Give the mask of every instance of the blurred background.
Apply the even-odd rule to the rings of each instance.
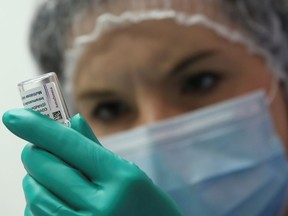
[[[0,24],[0,56],[1,76],[0,95],[2,99],[0,103],[0,112],[1,117],[5,111],[9,109],[22,107],[20,97],[17,88],[17,83],[34,76],[37,72],[29,52],[28,45],[28,38],[29,26],[35,9],[39,0],[27,0],[23,1],[15,0],[10,0],[8,1],[1,1]],[[0,200],[0,216],[19,216],[24,215],[25,199],[22,190],[22,179],[25,173],[20,157],[22,149],[26,142],[15,137],[6,129],[1,120],[0,127]]]

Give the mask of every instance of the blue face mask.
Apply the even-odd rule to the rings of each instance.
[[[171,196],[182,210],[185,215],[210,216],[276,216],[282,214],[287,201],[288,165],[283,147],[274,130],[265,97],[262,91],[257,93],[242,97],[207,108],[197,112],[161,122],[154,125],[143,127],[124,133],[103,139],[102,143],[109,149],[117,153],[126,159],[135,163],[159,186]]]

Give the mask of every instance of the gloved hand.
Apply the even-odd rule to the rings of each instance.
[[[25,213],[26,216],[107,216],[175,216],[181,214],[171,199],[148,178],[145,173],[134,164],[125,160],[101,146],[87,124],[79,114],[72,119],[72,128],[69,128],[38,113],[28,110],[21,109],[8,111],[3,117],[3,122],[11,132],[31,143],[26,146],[22,154],[22,160],[28,173],[23,182],[23,186],[26,198],[27,206]]]

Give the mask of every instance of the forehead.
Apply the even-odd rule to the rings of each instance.
[[[130,57],[133,58],[139,56],[143,58],[149,58],[152,62],[155,56],[145,56],[145,54],[151,54],[151,51],[162,56],[171,54],[171,52],[163,52],[163,50],[168,51],[168,50],[173,51],[174,54],[181,52],[189,52],[192,50],[199,51],[206,48],[217,46],[217,42],[225,40],[216,35],[216,33],[200,25],[189,27],[179,25],[172,20],[160,20],[158,21],[147,21],[121,28],[105,34],[98,40],[88,44],[81,59],[83,60],[93,58],[97,56],[94,60],[96,61],[109,52],[114,53],[119,57],[117,58],[125,57],[125,54],[136,54]],[[200,42],[206,42],[204,43],[198,43]]]
[[[90,44],[82,56],[76,70],[76,76],[77,84],[85,88],[89,88],[89,84],[94,85],[101,86],[101,82],[110,81],[114,79],[120,83],[121,79],[131,78],[131,74],[143,77],[147,76],[151,79],[156,79],[166,73],[173,68],[177,62],[188,55],[198,54],[198,53],[217,50],[230,50],[231,43],[219,36],[213,31],[200,25],[199,26],[187,27],[176,24],[173,20],[162,20],[160,21],[147,21],[137,24],[125,27],[106,34],[98,40]]]

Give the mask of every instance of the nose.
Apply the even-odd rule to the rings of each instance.
[[[155,96],[147,98],[142,98],[141,100],[138,104],[138,115],[136,123],[135,127],[136,126],[138,126],[150,124],[163,120],[171,118],[185,113],[186,112],[176,105],[170,102],[164,98],[160,96]]]

